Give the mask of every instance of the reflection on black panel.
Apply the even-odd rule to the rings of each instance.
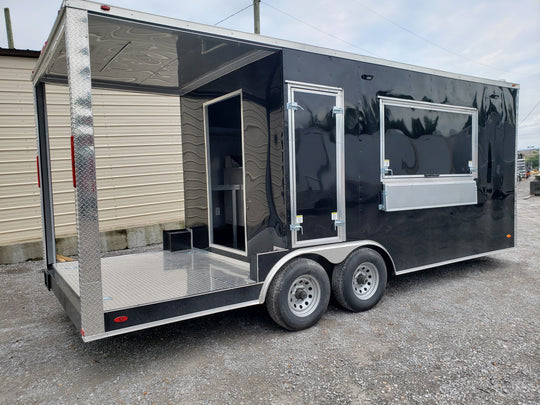
[[[334,237],[338,234],[334,229],[332,218],[332,213],[337,211],[336,188],[336,159],[335,120],[331,112],[335,102],[335,97],[301,92],[296,91],[294,98],[301,108],[295,112],[296,183],[297,215],[303,216],[302,221],[303,232],[297,232],[298,241],[330,237]]]
[[[470,174],[469,163],[472,159],[472,145],[471,116],[467,114],[454,113],[395,106],[385,106],[385,159],[390,160],[390,167],[393,175],[433,175],[456,174]]]

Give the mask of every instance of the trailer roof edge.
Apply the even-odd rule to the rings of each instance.
[[[500,80],[490,79],[469,75],[456,73],[409,64],[342,51],[255,34],[172,18],[108,5],[104,8],[105,4],[86,0],[64,0],[61,11],[65,7],[81,9],[96,14],[155,24],[229,38],[261,45],[293,49],[379,65],[403,69],[445,77],[511,88],[520,89],[519,84]],[[40,79],[38,73],[44,60],[44,55],[48,53],[51,44],[48,42],[44,48],[37,63],[35,73],[32,77],[34,81]],[[48,41],[53,40],[63,13],[59,13]]]
[[[31,79],[34,85],[39,81],[44,72],[42,71],[46,68],[46,63],[50,58],[54,52],[54,50],[56,47],[63,31],[64,16],[65,4],[65,0],[64,2],[58,11],[58,14],[48,37],[44,44],[33,71],[32,70]]]

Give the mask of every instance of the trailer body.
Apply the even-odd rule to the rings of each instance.
[[[271,316],[280,324],[290,330],[310,326],[323,314],[331,288],[341,304],[351,310],[368,309],[381,298],[388,273],[398,275],[488,254],[515,246],[515,179],[518,85],[448,73],[130,11],[79,0],[67,0],[64,5],[34,73],[46,265],[45,281],[57,296],[86,341],[230,309],[267,302]],[[176,95],[180,100],[186,230],[164,233],[165,247],[180,246],[181,250],[104,258],[100,252],[91,95],[91,87]],[[70,90],[73,171],[76,190],[79,251],[77,262],[57,263],[45,97],[45,83],[68,85]]]

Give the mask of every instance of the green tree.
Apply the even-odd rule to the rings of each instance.
[[[532,155],[527,157],[526,160],[526,166],[527,166],[533,169],[539,167],[539,156],[538,152],[536,152]]]

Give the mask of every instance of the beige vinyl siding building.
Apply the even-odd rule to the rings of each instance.
[[[164,227],[183,226],[184,216],[179,97],[174,97],[99,90],[94,90],[93,98],[100,232],[133,230],[144,238],[145,228],[152,227],[154,234]],[[36,62],[36,52],[0,50],[0,261],[16,261],[3,258],[7,246],[23,245],[40,241],[42,237],[40,200],[36,169],[36,136],[32,85],[29,77]],[[56,239],[73,237],[76,233],[74,192],[71,167],[69,111],[67,88],[60,86],[47,86],[47,98]],[[19,257],[25,246],[21,246],[14,258],[24,260],[36,256],[36,252]],[[73,254],[69,250],[58,253]],[[149,242],[157,242],[154,236]],[[138,237],[138,245],[143,243]],[[107,245],[106,237],[102,244]]]

